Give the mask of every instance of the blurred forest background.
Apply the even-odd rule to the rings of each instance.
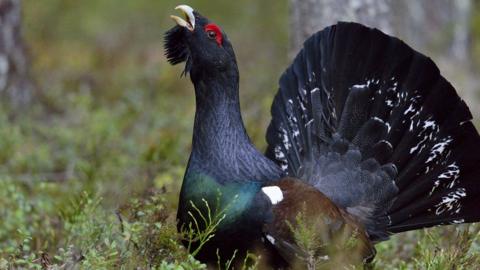
[[[200,269],[206,267],[190,257],[180,245],[175,226],[175,215],[178,193],[189,153],[194,111],[194,94],[189,78],[180,78],[181,67],[169,67],[163,54],[163,33],[174,25],[169,18],[179,1],[128,0],[0,0],[0,172],[0,269]],[[261,150],[265,147],[264,135],[269,119],[269,108],[277,87],[277,80],[305,36],[337,20],[357,20],[398,36],[418,50],[432,57],[470,106],[477,121],[480,116],[478,72],[480,68],[480,0],[381,1],[377,0],[293,0],[191,1],[187,3],[216,22],[226,31],[236,50],[240,70],[242,112],[250,137]],[[379,269],[477,269],[480,262],[479,226],[457,226],[403,234],[377,246],[378,254],[373,267]]]

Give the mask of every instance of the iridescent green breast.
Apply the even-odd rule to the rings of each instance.
[[[188,172],[185,177],[182,188],[178,213],[178,217],[181,223],[187,223],[192,221],[192,215],[199,222],[206,218],[207,220],[222,219],[216,231],[228,229],[235,223],[239,223],[248,216],[250,216],[248,212],[252,205],[255,196],[260,189],[262,183],[249,181],[241,182],[233,182],[225,181],[224,185],[213,178],[203,173],[192,172]]]

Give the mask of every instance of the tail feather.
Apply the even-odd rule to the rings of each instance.
[[[267,156],[278,162],[287,174],[300,178],[316,187],[336,203],[355,215],[365,223],[372,239],[384,239],[388,234],[442,224],[480,221],[480,212],[475,209],[480,203],[480,166],[480,138],[471,121],[472,115],[448,81],[443,78],[435,64],[427,57],[415,51],[399,40],[355,23],[339,23],[312,36],[280,79],[280,88],[272,106],[272,119],[267,134]]]
[[[360,86],[354,85],[350,91],[345,103],[345,108],[342,113],[337,131],[344,136],[347,140],[352,140],[359,130],[369,118],[370,112],[365,106],[369,102],[373,89],[369,87]]]

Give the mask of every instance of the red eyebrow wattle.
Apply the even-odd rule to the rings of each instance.
[[[205,32],[212,31],[214,31],[216,34],[216,43],[220,46],[222,46],[223,38],[222,32],[220,28],[216,24],[210,23],[211,24],[207,24],[204,28]]]

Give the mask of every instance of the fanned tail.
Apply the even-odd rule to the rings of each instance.
[[[398,39],[355,23],[339,23],[315,34],[305,42],[304,47],[280,79],[280,88],[274,100],[271,111],[272,119],[266,135],[268,145],[267,156],[276,161],[288,175],[307,181],[364,222],[373,240],[380,240],[392,233],[443,224],[475,222],[480,220],[480,165],[480,138],[471,121],[472,115],[449,82],[443,78],[435,64],[427,57],[415,51]]]

